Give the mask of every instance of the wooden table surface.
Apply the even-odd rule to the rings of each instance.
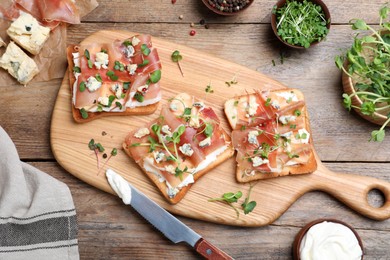
[[[236,16],[224,17],[212,13],[198,0],[179,0],[173,5],[170,0],[99,0],[99,7],[83,19],[81,24],[68,27],[68,44],[78,43],[93,32],[103,29],[118,29],[150,34],[174,42],[186,45],[237,63],[263,73],[291,87],[302,90],[307,100],[315,148],[324,164],[333,171],[377,177],[390,182],[390,136],[381,143],[368,142],[369,134],[376,126],[359,118],[355,113],[350,113],[342,107],[341,72],[334,66],[334,57],[350,46],[352,41],[352,32],[347,22],[353,18],[363,18],[370,24],[377,23],[378,11],[384,2],[377,0],[357,0],[351,1],[325,0],[332,17],[332,26],[326,41],[308,50],[294,50],[283,47],[272,33],[270,22],[271,9],[276,1],[266,0],[257,0],[244,12]],[[51,152],[49,139],[50,133],[51,114],[62,79],[56,79],[49,82],[34,83],[25,88],[15,85],[1,86],[2,100],[0,115],[0,123],[14,141],[22,160],[35,166],[68,185],[72,193],[77,212],[79,228],[79,248],[81,259],[198,259],[198,255],[186,244],[173,244],[156,230],[130,207],[125,207],[118,198],[94,188],[75,178],[59,166]],[[390,259],[390,220],[374,221],[359,215],[323,192],[311,192],[301,197],[288,211],[272,224],[264,227],[248,228],[221,225],[180,217],[183,222],[236,259],[291,259],[291,247],[295,236],[302,226],[317,218],[336,218],[352,225],[361,236],[365,249],[365,259]],[[375,205],[381,205],[384,199],[379,192],[373,192],[368,201]],[[209,30],[198,23],[202,18],[209,26]],[[197,30],[195,36],[188,35],[191,29]],[[190,23],[196,23],[192,29]]]

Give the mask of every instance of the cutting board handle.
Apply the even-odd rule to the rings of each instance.
[[[382,180],[371,177],[342,173],[336,173],[329,170],[325,167],[322,167],[317,170],[321,174],[317,174],[316,185],[315,184],[317,190],[321,190],[331,195],[352,209],[367,217],[377,220],[384,220],[390,218],[390,183]],[[368,197],[371,190],[379,190],[384,195],[384,203],[379,207],[375,207],[369,204]]]

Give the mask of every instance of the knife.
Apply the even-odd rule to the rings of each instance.
[[[195,249],[198,253],[207,259],[233,259],[233,258],[203,238],[190,228],[145,195],[128,182],[121,176],[109,168],[106,173],[107,178],[111,186],[114,190],[123,200],[125,204],[130,204],[134,209],[157,229],[161,232],[170,240],[174,243],[185,242]]]

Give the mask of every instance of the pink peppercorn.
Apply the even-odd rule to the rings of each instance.
[[[176,0],[171,0],[171,3],[174,4],[176,3]]]
[[[196,32],[195,30],[191,30],[189,34],[191,35],[189,36],[193,36],[197,33]]]

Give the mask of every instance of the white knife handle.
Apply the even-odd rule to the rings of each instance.
[[[202,238],[195,244],[195,250],[201,255],[207,259],[217,260],[221,259],[233,259],[233,258],[224,252],[213,245],[209,242]]]

